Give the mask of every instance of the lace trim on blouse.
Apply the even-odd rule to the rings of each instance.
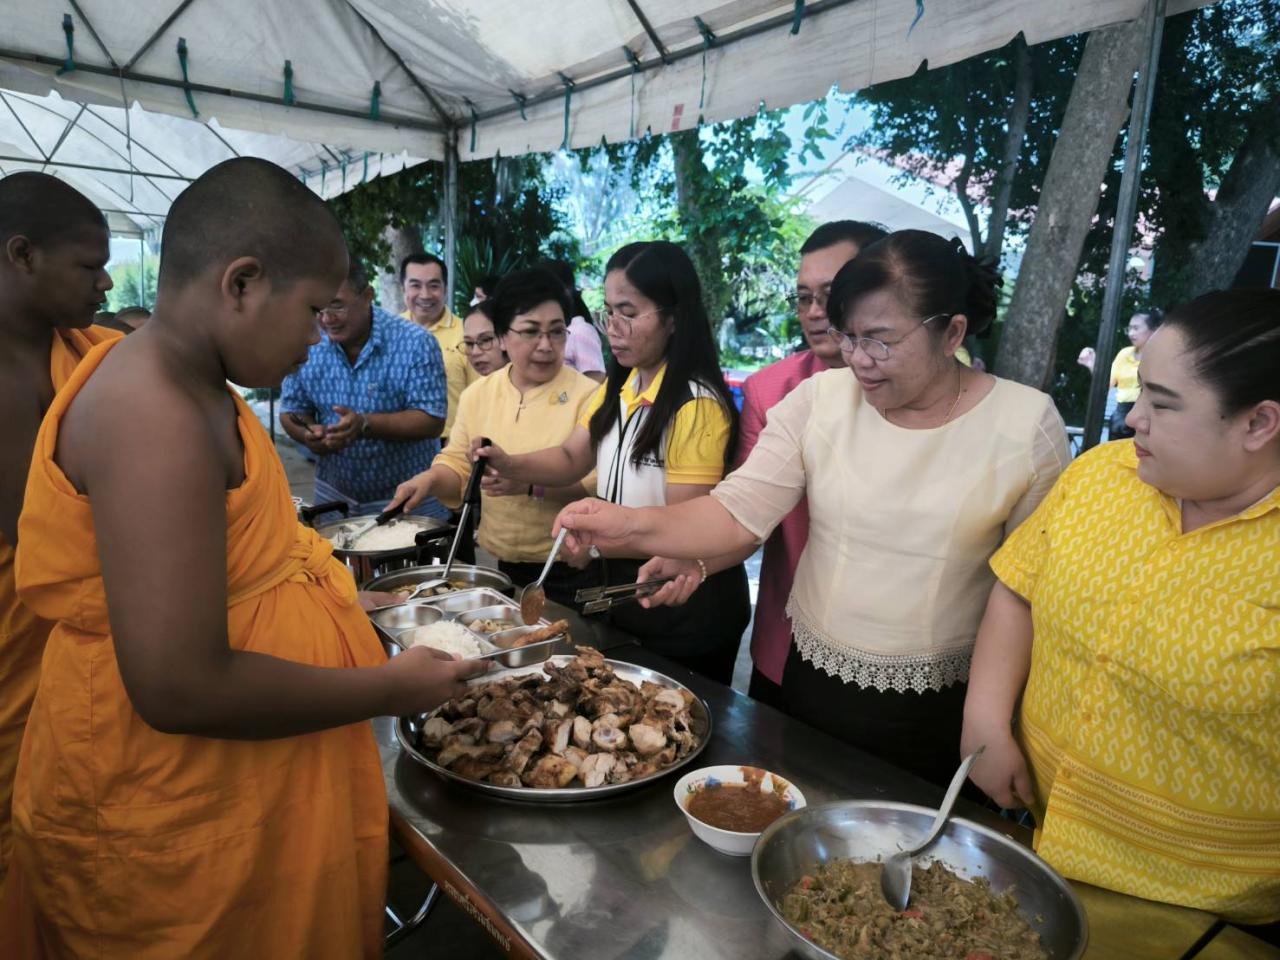
[[[808,624],[800,613],[793,599],[788,599],[786,612],[791,621],[793,636],[802,659],[828,674],[845,682],[883,692],[891,689],[900,692],[911,690],[918,692],[939,691],[954,684],[967,681],[974,645],[905,655],[885,655],[836,644]]]

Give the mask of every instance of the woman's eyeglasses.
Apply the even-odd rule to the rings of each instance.
[[[483,352],[488,350],[497,342],[497,337],[493,335],[485,335],[473,340],[464,339],[458,343],[456,349],[461,353]]]
[[[606,308],[596,312],[593,316],[593,324],[599,332],[607,336],[611,331],[626,337],[631,337],[633,330],[633,322],[648,316],[660,314],[658,310],[649,311],[629,317]]]
[[[511,329],[508,332],[526,343],[533,344],[545,337],[552,346],[563,344],[567,339],[567,327],[557,327],[549,330],[542,330],[533,328]]]
[[[901,344],[915,332],[929,322],[943,318],[950,319],[954,314],[941,313],[926,317],[918,323],[906,334],[896,340],[885,341],[864,337],[856,337],[834,327],[828,327],[827,332],[838,344],[843,354],[851,357],[860,346],[865,354],[873,360],[878,361],[888,360],[890,356],[890,348]]]

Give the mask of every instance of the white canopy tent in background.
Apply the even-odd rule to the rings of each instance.
[[[111,212],[113,228],[126,232],[153,230],[183,182],[231,155],[263,156],[285,166],[326,197],[423,158],[445,160],[446,261],[452,261],[457,161],[611,142],[749,115],[761,106],[779,107],[910,75],[925,61],[936,68],[1004,45],[1020,32],[1032,44],[1137,18],[1147,11],[1153,39],[1163,16],[1204,5],[1199,0],[1100,0],[463,0],[5,0],[0,17],[0,172],[36,167],[67,178]]]
[[[912,74],[924,60],[937,67],[1005,44],[1021,30],[1031,44],[1133,18],[1142,11],[1143,0],[820,0],[808,3],[772,0],[299,0],[25,0],[7,0],[0,43],[0,90],[0,166],[6,171],[32,165],[67,177],[117,214],[112,227],[151,229],[185,179],[234,154],[266,157],[294,171],[325,197],[420,159],[445,159],[455,138],[459,160],[616,142],[651,131],[666,132],[753,113],[762,102],[774,108],[821,97],[835,84],[845,91]],[[1197,6],[1196,0],[1175,0],[1169,13]]]

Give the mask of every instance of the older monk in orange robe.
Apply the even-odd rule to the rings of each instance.
[[[381,955],[388,811],[369,717],[422,711],[457,693],[479,667],[420,647],[387,661],[358,602],[354,584],[325,541],[296,522],[283,469],[261,425],[225,381],[251,386],[276,385],[318,338],[316,318],[346,275],[346,250],[336,223],[320,200],[287,172],[264,161],[238,158],[211,169],[176,199],[166,223],[155,317],[140,332],[91,352],[56,399],[37,438],[20,526],[17,578],[22,601],[56,624],[50,634],[18,767],[14,798],[14,871],[22,882],[7,894],[8,909],[30,918],[36,942],[51,956],[125,958],[284,956],[343,959]]]
[[[37,682],[39,666],[50,624],[37,617],[17,599],[13,573],[17,527],[32,449],[41,418],[78,363],[93,346],[120,334],[90,325],[112,284],[105,267],[110,252],[106,219],[91,201],[63,181],[43,173],[22,172],[0,179],[0,411],[0,552],[0,883],[2,887],[10,855],[10,802],[18,753]]]

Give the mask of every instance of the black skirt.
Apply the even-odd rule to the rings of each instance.
[[[607,615],[612,625],[635,636],[643,646],[724,685],[731,684],[735,662],[743,635],[750,621],[750,597],[745,567],[741,564],[708,577],[683,606],[646,609],[635,603],[614,607]],[[627,559],[605,559],[604,582],[611,586],[634,582],[644,561]]]
[[[783,676],[782,688],[787,712],[798,719],[864,751],[944,788],[949,783],[959,764],[960,737],[967,684],[957,683],[938,691],[916,692],[881,691],[847,683],[803,660],[793,640]]]

